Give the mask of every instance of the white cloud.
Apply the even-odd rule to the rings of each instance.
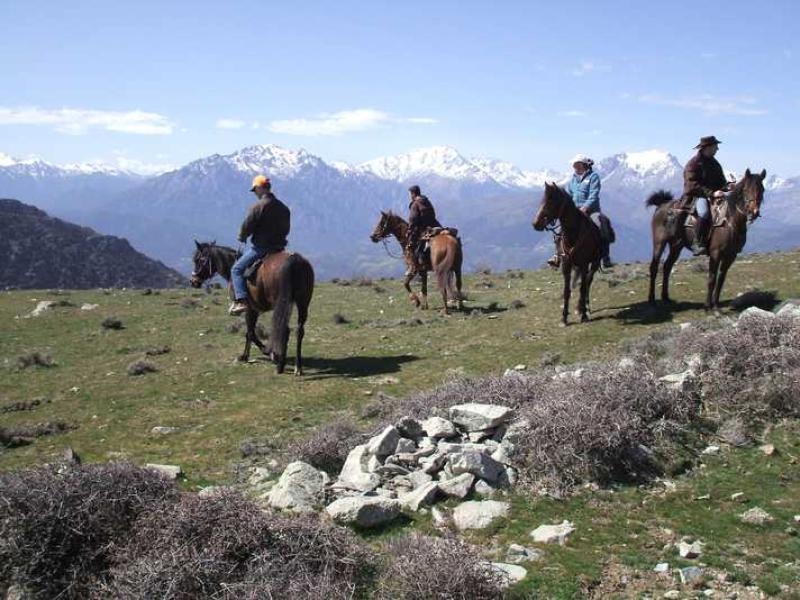
[[[565,111],[561,111],[557,113],[558,116],[563,117],[585,117],[589,115],[585,111],[577,110],[567,110]]]
[[[141,135],[167,135],[173,132],[174,124],[162,115],[138,110],[124,112],[66,108],[56,109],[43,109],[36,107],[26,107],[18,108],[0,107],[0,125],[17,125],[52,126],[55,131],[66,134],[79,135],[87,133],[89,129],[98,128],[109,131]]]
[[[247,124],[243,121],[238,119],[223,118],[217,120],[216,124],[216,128],[221,129],[235,130],[243,128]]]
[[[579,66],[571,70],[572,75],[579,77],[596,72],[606,72],[611,70],[611,66],[593,61],[588,60],[586,61],[582,61]]]
[[[393,117],[386,112],[374,109],[364,108],[320,115],[316,117],[273,121],[266,127],[272,132],[292,135],[309,136],[334,136],[346,133],[363,131],[394,123],[431,124],[438,123],[436,119],[425,117],[399,118]]]
[[[716,97],[712,95],[687,96],[679,98],[666,98],[656,94],[646,94],[636,97],[640,102],[673,107],[698,110],[710,116],[727,115],[754,116],[767,114],[767,110],[756,107],[757,101],[753,98],[744,96],[731,98]]]

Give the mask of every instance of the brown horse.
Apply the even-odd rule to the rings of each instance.
[[[709,259],[705,310],[719,308],[719,296],[729,268],[745,245],[747,226],[759,217],[764,192],[763,181],[766,176],[766,169],[759,174],[752,174],[748,168],[743,179],[736,183],[726,198],[712,209],[711,217],[714,224],[709,235],[708,248]],[[690,214],[682,225],[680,200],[675,200],[671,193],[662,190],[651,195],[646,202],[646,206],[656,206],[652,221],[653,254],[650,266],[650,280],[648,302],[655,304],[655,283],[661,255],[668,244],[669,250],[663,266],[661,298],[663,302],[672,302],[669,296],[669,278],[672,268],[682,249],[691,246],[694,236],[695,217]]]
[[[534,229],[538,231],[554,230],[556,221],[560,224],[561,232],[558,251],[561,256],[561,268],[564,282],[563,297],[562,324],[567,326],[569,302],[571,293],[570,276],[574,273],[580,281],[580,291],[578,309],[582,322],[589,321],[588,312],[589,295],[594,275],[599,267],[603,252],[600,230],[594,222],[576,207],[569,193],[557,185],[546,182],[543,196],[538,210],[532,223]]]
[[[435,275],[443,298],[444,314],[448,314],[448,298],[456,301],[458,310],[463,309],[463,298],[461,293],[462,279],[461,269],[463,260],[461,241],[446,230],[430,239],[430,264],[424,268],[416,264],[411,250],[408,246],[408,235],[409,225],[403,218],[390,211],[381,211],[381,217],[370,237],[375,243],[393,235],[399,242],[403,251],[404,260],[407,268],[403,285],[408,292],[410,301],[416,306],[428,310],[427,293],[427,271],[431,270]],[[421,296],[411,290],[410,282],[418,274],[421,279]]]
[[[247,362],[252,342],[277,365],[277,373],[283,373],[286,363],[290,320],[293,304],[297,304],[298,316],[296,339],[296,350],[295,375],[302,375],[302,343],[304,336],[304,328],[314,287],[314,272],[310,263],[301,255],[284,251],[266,256],[259,267],[254,279],[248,280],[249,308],[244,314],[247,328],[245,348],[238,360]],[[204,243],[196,242],[196,250],[193,257],[194,269],[189,283],[197,289],[207,280],[218,274],[230,282],[232,267],[239,254],[232,248],[217,245],[213,242]],[[273,309],[269,351],[262,343],[254,331],[260,313]]]

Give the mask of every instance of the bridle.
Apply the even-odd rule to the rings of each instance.
[[[405,260],[405,255],[397,255],[392,253],[389,248],[388,239],[389,236],[393,235],[393,232],[389,230],[390,216],[385,214],[376,228],[377,234],[374,232],[372,236],[374,241],[381,241],[387,255],[392,258]]]
[[[191,274],[191,282],[197,281],[198,285],[211,278],[216,274],[216,268],[211,253],[210,248],[205,248],[201,253],[199,259],[196,263],[196,267]]]

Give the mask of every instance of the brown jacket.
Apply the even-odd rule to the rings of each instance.
[[[727,182],[720,164],[715,158],[704,156],[699,152],[688,161],[684,169],[684,189],[683,194],[685,201],[701,197],[710,198],[714,191],[723,190],[727,187]]]
[[[436,218],[435,210],[427,197],[422,195],[413,198],[409,206],[409,224],[413,232],[420,232],[428,227],[442,227]]]
[[[242,224],[239,235],[239,241],[246,242],[248,237],[252,236],[251,241],[252,245],[271,252],[283,250],[287,244],[287,239],[290,229],[290,209],[270,192],[269,194],[251,206]]]

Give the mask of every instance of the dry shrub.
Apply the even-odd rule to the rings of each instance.
[[[716,331],[702,332],[691,328],[677,338],[673,352],[676,357],[698,355],[705,366],[700,379],[705,407],[710,416],[722,421],[735,417],[742,419],[749,426],[754,426],[776,418],[800,416],[800,320],[785,316],[770,318],[746,316],[739,319],[735,327],[726,327]]]
[[[48,403],[51,401],[46,398],[35,398],[29,401],[20,401],[14,402],[0,406],[0,413],[25,411],[30,411],[34,410],[43,403]]]
[[[339,473],[350,451],[357,445],[367,440],[369,435],[360,431],[356,424],[345,418],[341,418],[317,428],[310,437],[300,442],[294,442],[287,447],[286,454],[293,460],[299,460],[307,463],[332,475]]]
[[[110,552],[116,542],[125,539],[132,524],[143,512],[175,498],[177,493],[173,484],[154,472],[123,463],[116,464],[80,466],[60,472],[54,466],[0,474],[0,589],[14,585],[21,587],[26,598],[84,598],[109,566]]]
[[[105,329],[116,330],[121,330],[125,328],[121,320],[115,317],[108,317],[101,322],[101,326]]]
[[[145,351],[145,356],[155,356],[167,354],[171,351],[170,347],[166,345],[162,346],[158,346],[149,348]]]
[[[22,370],[32,366],[38,366],[47,368],[55,366],[55,362],[50,354],[35,351],[24,355],[21,355],[16,358],[17,369]]]
[[[320,522],[315,515],[288,517],[266,512],[239,494],[228,489],[206,498],[188,494],[175,503],[150,512],[137,523],[127,544],[115,553],[115,563],[102,590],[103,597],[180,599],[201,598],[351,598],[362,593],[370,584],[375,569],[368,551],[349,530]]]
[[[127,374],[133,376],[137,376],[158,371],[155,365],[149,362],[145,361],[136,361],[127,366]]]
[[[486,600],[502,598],[502,577],[491,569],[475,548],[456,538],[435,538],[414,533],[390,541],[386,546],[386,553],[392,558],[382,574],[375,597],[381,600]]]
[[[525,307],[526,306],[524,302],[518,299],[514,299],[516,300],[511,301],[509,305],[510,310],[511,309],[520,309]]]
[[[10,427],[0,427],[0,444],[3,444],[3,438],[13,440],[11,444],[4,445],[22,445],[30,440],[41,437],[59,434],[77,428],[62,421],[48,421],[32,425],[18,425]],[[13,443],[14,439],[23,443]]]

